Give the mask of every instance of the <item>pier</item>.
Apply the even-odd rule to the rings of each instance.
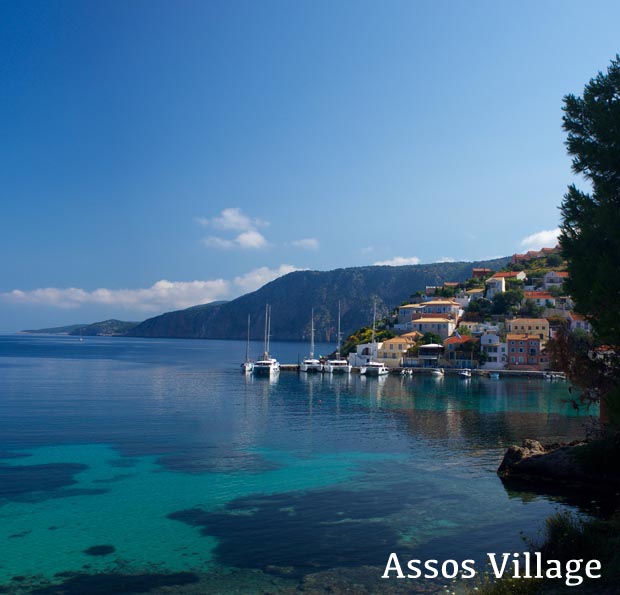
[[[492,374],[498,373],[500,378],[532,378],[545,379],[547,375],[552,375],[556,376],[553,380],[567,380],[562,373],[551,371],[523,370],[510,370],[506,369],[496,370],[491,370],[471,369],[472,377],[488,378]],[[396,367],[390,369],[390,375],[401,375],[403,370],[411,370],[414,375],[432,375],[432,368],[408,368]],[[299,372],[300,364],[288,364],[281,364],[280,369],[283,372]],[[461,369],[457,368],[443,368],[445,376],[458,376]],[[351,374],[359,374],[361,368],[353,366]],[[316,373],[324,373],[322,372],[313,372]]]

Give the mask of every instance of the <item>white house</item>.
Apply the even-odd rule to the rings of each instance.
[[[568,279],[569,275],[567,272],[563,272],[549,271],[544,275],[543,282],[544,289],[548,290],[551,287],[562,287],[563,283]]]
[[[487,354],[487,361],[480,367],[483,369],[489,369],[491,370],[502,369],[506,367],[507,359],[507,346],[505,342],[501,342],[499,335],[493,332],[489,332],[482,335],[480,339],[480,351]]]
[[[382,348],[382,343],[368,343],[364,344],[359,344],[356,349],[356,352],[349,353],[348,360],[351,365],[355,367],[360,367],[366,364],[370,361],[376,361],[378,357],[378,351]]]
[[[491,300],[496,295],[500,293],[504,293],[506,291],[505,278],[493,276],[486,280],[486,295],[487,299]]]

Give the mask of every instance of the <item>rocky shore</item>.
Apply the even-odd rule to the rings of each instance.
[[[620,476],[614,471],[606,471],[599,468],[594,469],[587,463],[588,459],[586,452],[588,442],[575,442],[568,444],[557,444],[544,446],[536,440],[524,440],[521,446],[514,445],[509,447],[497,471],[500,478],[505,479],[516,479],[540,485],[549,483],[560,484],[567,487],[586,487],[590,489],[620,489]]]

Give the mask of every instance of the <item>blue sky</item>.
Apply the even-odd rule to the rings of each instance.
[[[294,268],[328,269],[385,262],[432,262],[444,259],[468,260],[505,255],[551,241],[559,220],[558,205],[572,177],[561,128],[562,96],[577,92],[620,51],[617,31],[620,9],[618,2],[560,0],[539,2],[323,1],[87,1],[7,1],[0,3],[0,46],[2,61],[0,248],[3,256],[0,280],[0,331],[113,317],[138,320],[165,311],[215,299],[230,299]]]

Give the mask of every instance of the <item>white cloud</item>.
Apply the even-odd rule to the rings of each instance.
[[[539,250],[544,247],[553,247],[557,244],[560,231],[559,227],[551,230],[543,230],[530,235],[521,240],[520,244],[524,249],[531,250]]]
[[[317,250],[319,246],[319,241],[315,238],[305,238],[297,240],[291,242],[293,246],[305,249],[312,250]]]
[[[449,263],[456,262],[456,261],[453,257],[443,256],[439,258],[438,263]]]
[[[179,309],[223,299],[232,299],[243,293],[253,291],[265,284],[285,274],[299,269],[290,265],[283,264],[276,268],[261,267],[231,280],[221,279],[173,282],[165,280],[161,280],[146,288],[132,289],[113,289],[101,288],[90,291],[75,287],[63,288],[50,287],[24,291],[18,289],[8,292],[0,293],[0,302],[48,306],[66,309],[74,309],[86,305],[107,306],[146,312],[159,312],[172,309]]]
[[[101,288],[89,291],[79,288],[42,288],[29,291],[14,290],[10,292],[0,293],[0,300],[12,303],[43,305],[61,308],[77,308],[83,305],[107,305],[130,309],[149,311],[158,311],[168,308],[183,308],[225,298],[230,294],[230,282],[223,279],[217,279],[206,281],[172,282],[161,279],[148,288],[132,289],[111,289]]]
[[[197,217],[196,220],[200,225],[207,226],[211,225],[217,229],[239,231],[250,231],[256,228],[270,225],[266,221],[256,218],[251,218],[242,212],[240,208],[234,207],[224,209],[219,216],[211,219],[203,217]]]
[[[210,236],[202,239],[202,243],[207,246],[222,249],[230,249],[235,247],[235,241],[223,238],[214,236]]]
[[[238,235],[235,241],[239,246],[243,248],[254,249],[258,249],[263,248],[267,246],[267,240],[262,234],[255,230],[250,230],[242,233]]]
[[[276,269],[270,269],[267,267],[263,267],[256,269],[234,279],[234,285],[245,293],[254,291],[269,282],[279,277],[294,271],[301,270],[293,266],[284,264]]]
[[[233,239],[228,239],[215,236],[209,236],[202,239],[202,243],[206,246],[221,249],[243,248],[250,249],[260,249],[269,245],[265,237],[256,230],[252,231],[243,232]]]
[[[374,251],[375,250],[374,246],[370,245],[365,247],[361,250],[361,254],[368,254]]]
[[[268,246],[268,242],[264,236],[256,229],[259,227],[268,226],[268,222],[255,218],[253,219],[242,212],[240,208],[227,208],[222,211],[220,216],[210,219],[203,217],[196,217],[195,219],[201,226],[211,226],[217,229],[228,231],[234,231],[241,232],[233,238],[229,238],[217,236],[210,236],[203,238],[202,243],[207,246],[222,249],[242,248],[251,249],[259,249]]]
[[[420,263],[420,259],[417,257],[403,257],[399,256],[388,260],[383,261],[379,261],[372,263],[376,266],[395,266],[412,265],[416,265]]]

